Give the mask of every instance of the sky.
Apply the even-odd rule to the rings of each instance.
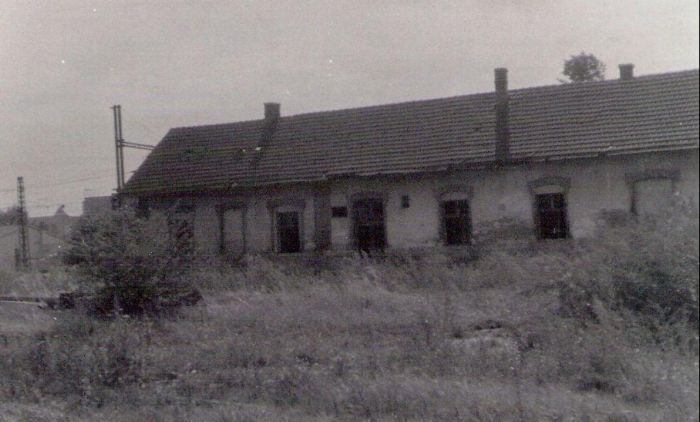
[[[619,63],[634,63],[637,75],[699,68],[698,0],[470,0],[454,1],[390,0],[253,0],[45,0],[0,0],[0,210],[16,204],[16,177],[24,176],[29,216],[51,215],[62,203],[69,215],[80,215],[84,196],[109,195],[116,185],[112,105],[121,104],[124,140],[155,145],[171,127],[229,122],[262,118],[264,102],[280,102],[283,115],[493,91],[493,68],[508,67],[510,88],[557,84],[566,59],[583,51],[593,54],[607,65],[607,79],[617,78]],[[125,154],[127,178],[141,163],[148,152],[126,149]]]

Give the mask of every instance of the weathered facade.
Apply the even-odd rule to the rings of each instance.
[[[621,211],[639,214],[657,212],[681,203],[698,208],[698,71],[689,71],[633,78],[630,65],[620,66],[624,79],[508,91],[505,69],[496,69],[495,93],[281,117],[278,104],[266,104],[264,120],[170,130],[128,183],[124,192],[142,212],[169,212],[190,222],[195,246],[203,253],[238,255],[245,252],[270,251],[290,253],[315,250],[375,249],[470,244],[495,221],[506,219],[528,229],[534,239],[591,236],[601,211]]]

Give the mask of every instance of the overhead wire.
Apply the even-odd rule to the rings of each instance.
[[[37,189],[41,189],[51,187],[59,186],[86,181],[104,179],[111,178],[114,176],[108,175],[110,176],[105,175],[101,176],[93,176],[77,179],[68,180],[54,183],[38,185],[38,184],[27,185],[26,188]],[[0,192],[15,192],[17,188],[9,188],[7,189],[0,189]]]

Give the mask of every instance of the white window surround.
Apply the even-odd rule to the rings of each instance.
[[[447,240],[447,232],[446,223],[443,206],[443,203],[447,201],[461,201],[466,200],[469,205],[469,219],[468,228],[469,232],[468,236],[471,242],[474,230],[471,214],[472,214],[472,208],[471,204],[474,195],[472,186],[467,184],[454,184],[444,186],[436,191],[436,202],[439,210],[438,213],[439,217],[437,222],[440,241],[440,243],[444,245]]]
[[[543,194],[561,193],[566,195],[570,189],[571,183],[570,178],[558,176],[544,176],[528,182],[528,190],[532,196]]]
[[[565,227],[566,237],[571,237],[571,230],[569,218],[569,211],[568,207],[569,201],[568,195],[571,185],[571,179],[567,177],[549,175],[540,177],[531,181],[527,184],[531,199],[532,218],[534,231],[537,238],[542,238],[541,234],[543,222],[539,220],[541,211],[538,207],[538,195],[562,194],[563,198],[564,207],[563,210],[563,227]]]

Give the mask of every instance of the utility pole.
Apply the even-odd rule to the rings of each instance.
[[[121,105],[114,105],[112,108],[113,112],[114,124],[115,146],[116,164],[117,190],[117,194],[120,194],[124,184],[123,152],[122,122],[121,119]]]
[[[121,195],[125,182],[124,153],[124,147],[145,150],[153,150],[155,146],[131,142],[128,142],[123,139],[122,127],[121,108],[120,104],[112,106],[114,124],[115,146],[117,187],[116,190],[116,205],[117,207],[121,206]]]
[[[18,260],[18,267],[23,270],[28,270],[30,267],[30,259],[29,242],[27,228],[27,216],[23,178],[21,176],[17,178],[18,204],[18,217],[19,239],[20,246]]]

